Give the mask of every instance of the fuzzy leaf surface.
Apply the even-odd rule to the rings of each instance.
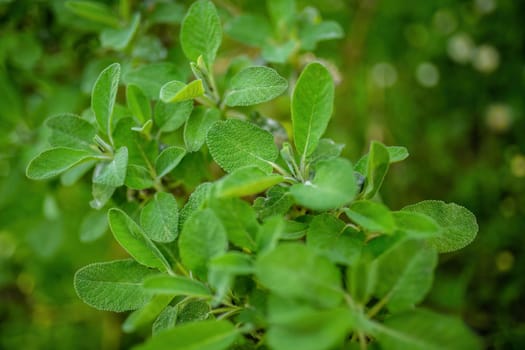
[[[77,293],[81,300],[93,307],[100,310],[119,312],[137,309],[146,304],[151,299],[151,294],[142,288],[142,281],[147,277],[152,275],[156,272],[130,259],[125,260],[119,260],[88,265],[77,271],[74,278],[74,286]]]
[[[274,69],[262,66],[256,66],[247,68],[239,72],[231,80],[225,98],[225,102],[227,106],[249,106],[265,102],[273,99],[280,95],[288,88],[288,81],[278,74]]]
[[[428,200],[404,207],[402,211],[416,212],[424,214],[435,220],[442,229],[442,233],[429,241],[437,248],[440,253],[455,251],[464,247],[471,243],[477,235],[478,229],[476,218],[469,210],[462,206],[452,203],[446,203],[442,201],[431,200]]]
[[[272,172],[272,162],[278,157],[278,151],[271,133],[249,122],[233,119],[228,120],[216,122],[207,133],[207,144],[213,158],[225,171],[230,172],[236,169],[246,166],[257,166],[266,173]]]
[[[325,131],[332,114],[334,98],[334,84],[331,76],[327,69],[320,63],[311,63],[302,72],[298,80],[293,93],[291,110],[294,141],[297,150],[300,155],[301,159],[304,159],[315,151],[320,139]]]

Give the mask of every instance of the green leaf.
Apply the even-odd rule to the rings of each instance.
[[[232,345],[238,336],[238,331],[232,324],[224,320],[208,320],[210,321],[190,322],[162,332],[150,339],[145,343],[134,348],[136,350],[226,350]]]
[[[297,41],[292,39],[281,44],[269,43],[264,44],[262,48],[261,56],[267,61],[273,63],[281,64],[285,64],[295,51],[299,49]]]
[[[325,131],[332,114],[334,95],[334,84],[331,76],[328,70],[321,64],[316,62],[308,64],[302,72],[295,87],[292,97],[291,108],[294,142],[297,150],[301,157],[302,162],[315,151],[321,137]]]
[[[295,0],[267,0],[266,2],[268,10],[270,17],[274,25],[274,31],[279,32],[287,28],[291,21],[293,21],[296,14],[296,7]]]
[[[447,350],[482,349],[482,344],[473,332],[466,327],[461,320],[454,317],[437,314],[423,309],[419,309],[395,315],[386,319],[384,325],[377,323],[373,323],[374,335],[383,349],[390,350],[435,350],[442,349],[446,343]]]
[[[207,264],[210,259],[227,251],[228,242],[227,235],[220,220],[210,208],[194,212],[185,223],[179,239],[179,247],[181,259],[186,267],[193,271],[196,275],[204,278],[207,273]]]
[[[442,230],[440,225],[433,219],[429,216],[418,212],[402,211],[392,212],[397,228],[397,230],[402,232],[413,238],[421,238],[434,237],[441,234]]]
[[[170,306],[168,305],[158,316],[154,322],[152,326],[152,335],[155,336],[160,332],[164,330],[169,329],[174,327],[176,323],[178,314],[178,306]]]
[[[464,247],[471,243],[477,235],[478,229],[476,218],[468,209],[454,203],[446,203],[442,201],[427,200],[415,204],[404,207],[402,211],[416,212],[424,214],[435,220],[442,229],[442,233],[434,238],[430,239],[430,243],[435,246],[440,253],[455,251]]]
[[[128,151],[128,165],[135,165],[150,169],[152,163],[158,153],[158,146],[156,142],[152,140],[148,140],[147,136],[139,132],[133,131],[133,128],[136,124],[132,118],[123,118],[118,121],[113,136],[113,140],[115,148],[126,147]]]
[[[101,156],[92,152],[62,147],[57,147],[44,151],[31,160],[26,169],[26,176],[31,179],[36,180],[42,180],[54,177],[78,164],[99,158]]]
[[[274,69],[262,66],[256,66],[244,69],[235,75],[230,82],[224,98],[226,106],[246,106],[253,105],[269,101],[279,96],[288,88],[288,81],[278,74]]]
[[[260,226],[256,236],[257,251],[261,254],[273,250],[276,246],[283,233],[285,227],[285,223],[280,215],[278,215],[267,218],[264,223]]]
[[[271,216],[275,216],[279,215],[283,216],[287,213],[294,203],[294,200],[290,192],[288,187],[278,185],[269,189],[266,194],[266,197],[259,197],[255,199],[254,204],[254,208],[257,212],[259,219],[263,220]]]
[[[248,275],[254,273],[254,263],[252,257],[246,254],[239,252],[235,251],[231,251],[219,256],[213,258],[210,262],[210,270],[216,270],[234,275]]]
[[[178,235],[178,219],[179,217],[178,206],[174,196],[168,193],[161,192],[157,192],[152,200],[142,209],[140,217],[140,223],[148,237],[153,240],[159,242],[170,242],[175,240]]]
[[[289,302],[280,303],[270,302],[270,324],[267,335],[267,341],[271,348],[277,350],[293,350],[297,349],[306,350],[325,350],[339,348],[336,346],[341,344],[353,326],[353,316],[348,308],[342,307],[326,310],[318,310],[301,306],[295,305]],[[276,317],[277,313],[282,313],[284,317],[280,316]]]
[[[74,278],[74,286],[77,294],[83,302],[97,309],[116,312],[120,312],[137,309],[146,304],[151,299],[151,294],[145,291],[142,287],[142,280],[156,272],[141,265],[130,259],[100,263],[97,263],[86,266],[77,271]]]
[[[390,162],[388,149],[381,142],[372,141],[370,148],[367,166],[365,187],[363,193],[363,197],[367,199],[374,197],[374,196],[380,188],[388,170]]]
[[[355,301],[363,305],[366,305],[374,292],[377,281],[377,273],[376,264],[374,264],[372,259],[366,250],[366,245],[359,259],[353,264],[347,268],[346,275],[346,286],[352,297]]]
[[[184,224],[189,217],[195,212],[203,208],[205,203],[207,202],[211,194],[213,186],[212,183],[206,182],[199,185],[191,194],[187,202],[182,209],[180,213],[179,222],[179,231],[181,231]]]
[[[348,160],[341,158],[330,159],[317,163],[314,179],[303,184],[296,184],[291,187],[290,191],[297,203],[305,207],[315,210],[326,210],[339,208],[351,202],[354,198],[357,191],[357,187],[352,166]]]
[[[110,186],[94,183],[92,183],[92,192],[93,200],[89,202],[91,207],[97,210],[101,210],[111,198],[117,187]]]
[[[204,300],[192,300],[179,306],[179,310],[176,321],[177,325],[185,323],[201,321],[205,320],[211,316],[211,310],[210,306],[208,302]]]
[[[399,146],[388,146],[387,149],[388,149],[390,162],[391,163],[399,162],[405,160],[409,155],[408,151],[405,147]]]
[[[84,1],[67,1],[65,4],[67,9],[76,15],[82,17],[91,21],[115,28],[120,28],[120,23],[118,19],[108,6],[102,3],[93,1]]]
[[[377,274],[376,295],[380,298],[386,298],[388,308],[393,312],[408,309],[422,301],[432,286],[434,271],[437,264],[437,253],[435,249],[428,246],[425,241],[419,240],[403,240],[388,250],[376,260],[377,268]]]
[[[315,50],[316,46],[320,41],[336,39],[342,38],[344,34],[343,28],[337,22],[333,21],[324,21],[314,24],[309,24],[304,26],[300,31],[299,35],[301,42],[302,49],[307,51],[311,51]]]
[[[141,308],[135,311],[128,316],[122,325],[123,331],[127,333],[131,333],[136,331],[142,327],[154,321],[155,319],[170,302],[173,298],[173,296],[167,295],[157,295],[152,298],[148,303]]]
[[[118,187],[124,185],[126,174],[128,162],[128,149],[125,147],[120,147],[114,155],[113,160],[107,163],[100,163],[95,170],[93,177],[93,183],[101,184],[107,186]]]
[[[280,183],[284,180],[283,176],[276,174],[267,174],[258,167],[248,166],[246,167],[238,168],[215,183],[215,190],[214,195],[221,198],[234,197],[240,197],[258,194],[268,188]]]
[[[203,56],[207,65],[211,66],[215,59],[217,52],[222,40],[222,29],[219,16],[213,3],[208,0],[199,0],[190,7],[182,23],[180,35],[181,46],[187,58],[191,61],[196,62],[199,56]]]
[[[346,224],[342,221],[331,215],[327,214],[322,214],[317,216],[311,221],[308,229],[306,238],[307,246],[315,250],[321,255],[323,255],[335,263],[350,265],[354,263],[359,257],[363,243],[358,237],[355,232],[346,229]]]
[[[78,181],[88,172],[94,167],[97,162],[96,160],[90,160],[76,165],[68,170],[61,174],[60,181],[63,186],[70,186],[74,184]]]
[[[99,238],[107,231],[108,227],[107,216],[104,211],[90,211],[83,219],[80,226],[80,240],[83,242],[90,242],[94,241]]]
[[[126,91],[126,97],[127,105],[130,110],[133,114],[142,124],[151,119],[151,108],[149,100],[139,86],[132,84],[128,84]]]
[[[386,146],[389,154],[389,160],[390,164],[402,161],[409,156],[408,150],[404,147],[398,146]],[[355,165],[355,170],[364,175],[366,175],[369,154],[365,154]]]
[[[171,146],[163,150],[158,156],[155,161],[155,167],[157,175],[157,178],[161,178],[166,175],[174,169],[181,161],[186,154],[186,150],[183,148],[175,146]]]
[[[157,275],[148,278],[144,282],[144,288],[149,291],[155,294],[163,294],[175,296],[179,295],[197,297],[202,298],[206,298],[212,295],[209,289],[202,283],[183,276]]]
[[[306,235],[309,224],[308,223],[292,220],[285,220],[284,228],[280,238],[283,240],[297,240],[302,239]]]
[[[125,186],[129,187],[129,188],[137,190],[141,190],[153,187],[155,183],[149,170],[143,166],[133,165],[128,165],[127,170],[125,182]]]
[[[308,158],[308,162],[313,165],[320,161],[324,160],[328,160],[339,157],[342,151],[345,146],[344,144],[339,144],[330,139],[320,139],[316,149]]]
[[[210,201],[209,205],[217,216],[220,219],[225,230],[229,241],[238,247],[250,250],[254,250],[256,246],[255,240],[255,236],[258,229],[258,225],[255,212],[251,206],[246,202],[238,198],[225,198],[221,199],[214,199]]]
[[[126,72],[122,79],[128,84],[134,84],[140,87],[149,99],[158,99],[160,93],[161,87],[169,81],[178,80],[184,80],[185,78],[181,70],[177,66],[176,64],[168,63],[151,63],[153,64],[144,65],[133,69]]]
[[[160,131],[165,132],[165,133],[174,131],[181,127],[187,121],[191,114],[193,109],[193,101],[185,101],[177,103],[165,103],[161,101],[158,101],[155,106],[154,119],[156,124]]]
[[[180,81],[171,81],[162,86],[160,93],[160,98],[163,102],[168,103],[173,103],[191,100],[204,95],[204,89],[203,84],[201,79],[198,79],[186,84]]]
[[[49,118],[46,122],[46,126],[51,129],[52,132],[48,142],[54,147],[64,147],[78,149],[91,149],[90,146],[94,143],[93,140],[96,134],[96,129],[87,121],[73,114],[62,114]]]
[[[184,128],[184,140],[186,148],[188,152],[198,152],[206,141],[206,136],[209,130],[215,122],[220,120],[221,116],[220,111],[215,108],[210,108],[198,107],[187,121]]]
[[[225,171],[230,172],[236,169],[246,166],[256,166],[262,169],[266,173],[272,172],[272,162],[278,157],[278,151],[273,138],[272,134],[249,122],[233,119],[216,122],[208,132],[207,137],[207,144],[213,158]]]
[[[325,307],[335,307],[342,299],[341,279],[340,272],[327,258],[317,255],[313,250],[301,244],[296,243],[280,244],[272,251],[258,257],[256,264],[256,275],[261,283],[277,295],[306,301],[314,305]]]
[[[365,200],[353,202],[349,208],[345,208],[344,210],[349,219],[367,231],[377,233],[382,233],[389,234],[393,233],[396,227],[394,218],[388,208],[381,203]]]
[[[91,107],[95,115],[96,120],[100,130],[106,135],[111,136],[112,118],[116,96],[118,89],[120,73],[120,64],[116,63],[113,63],[102,71],[98,77],[93,87],[91,101]]]
[[[272,34],[272,30],[270,25],[265,17],[257,15],[239,15],[232,18],[225,26],[225,32],[234,39],[246,45],[251,46],[260,47],[265,44],[267,40],[271,38]]]
[[[136,261],[143,265],[150,267],[157,268],[161,270],[167,270],[170,268],[168,263],[162,254],[154,244],[149,239],[142,230],[126,213],[121,210],[116,208],[111,208],[108,213],[108,220],[110,228],[116,240]]]
[[[130,43],[135,35],[139,26],[141,17],[139,13],[135,13],[133,17],[130,22],[127,26],[121,29],[117,29],[109,28],[104,30],[100,33],[100,37],[101,47],[113,49],[118,51],[122,51],[127,48]]]

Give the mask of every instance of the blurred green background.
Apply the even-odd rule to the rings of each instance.
[[[391,170],[382,193],[385,203],[395,210],[422,199],[453,201],[469,208],[477,217],[481,229],[474,243],[458,252],[441,257],[433,288],[425,304],[441,311],[460,315],[484,340],[488,349],[522,349],[525,345],[525,98],[525,49],[524,2],[512,0],[436,0],[416,1],[374,0],[317,0],[296,2],[300,12],[316,6],[323,18],[335,20],[344,28],[345,38],[321,43],[313,53],[330,64],[337,82],[335,114],[327,135],[346,145],[345,155],[355,162],[366,151],[370,140],[378,139],[389,145],[406,145],[412,156]],[[188,69],[178,46],[178,29],[185,10],[192,1],[104,1],[119,18],[130,18],[130,12],[139,11],[143,17],[131,44],[124,48],[101,42],[101,24],[74,15],[61,0],[0,0],[0,349],[126,349],[141,338],[120,332],[120,323],[125,316],[96,311],[81,303],[73,291],[72,276],[80,266],[124,255],[108,234],[93,241],[79,238],[91,197],[88,181],[65,187],[59,180],[32,183],[23,175],[29,159],[46,145],[46,129],[40,126],[46,117],[63,112],[82,113],[89,105],[89,91],[99,71],[113,61],[135,64],[160,61],[175,62]],[[225,22],[241,12],[265,14],[264,1],[220,1],[215,1]],[[225,63],[240,52],[256,58],[259,52],[225,36],[220,55]],[[288,119],[286,98],[263,109],[267,115],[280,119]],[[312,53],[298,58],[311,61]]]

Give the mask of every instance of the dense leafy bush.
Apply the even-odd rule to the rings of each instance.
[[[214,163],[206,145],[185,143],[185,114],[190,113],[189,122],[244,119],[272,133],[279,149],[288,141],[295,152],[289,104],[298,77],[310,62],[319,62],[328,69],[335,83],[333,114],[325,135],[345,145],[339,156],[357,161],[375,139],[389,145],[404,145],[411,151],[410,159],[391,166],[379,193],[372,201],[387,204],[394,212],[429,197],[459,203],[473,211],[479,221],[480,235],[465,249],[440,255],[430,290],[420,306],[464,319],[489,348],[521,348],[525,341],[523,329],[523,249],[525,153],[522,84],[523,3],[488,0],[424,2],[420,3],[354,0],[295,0],[295,6],[274,8],[267,1],[215,0],[223,31],[222,41],[211,71],[222,103],[233,76],[247,67],[273,67],[290,87],[273,101],[250,106],[224,106],[217,117],[197,112],[217,103],[213,92],[198,98],[193,109],[159,128],[160,87],[170,81],[190,82],[196,80],[186,57],[180,41],[180,24],[193,1],[174,2],[165,0],[84,2],[8,0],[0,2],[0,161],[0,299],[0,348],[72,349],[128,348],[151,336],[151,326],[122,327],[128,314],[96,311],[81,303],[72,285],[74,271],[87,264],[129,257],[108,233],[107,210],[119,207],[147,232],[152,228],[141,220],[140,210],[154,212],[156,192],[172,192],[180,212],[199,183],[221,181],[224,172]],[[160,141],[148,153],[153,169],[156,154],[167,146],[177,146],[186,150],[180,164],[156,181],[144,171],[147,189],[130,189],[129,183],[117,188],[104,208],[89,208],[103,203],[93,201],[91,169],[81,174],[71,170],[47,181],[30,181],[23,175],[31,158],[53,146],[48,140],[60,142],[60,127],[71,111],[98,130],[96,119],[89,105],[93,85],[101,71],[118,61],[121,72],[113,116],[116,121],[132,117],[141,138]],[[266,221],[271,213],[263,211],[263,198],[281,195],[274,189],[241,199],[253,205],[258,224]],[[309,225],[311,217],[325,210],[303,209],[298,204],[286,218]],[[372,319],[382,323],[392,311],[388,304]],[[100,151],[96,142],[98,162],[109,162],[112,152]],[[327,210],[347,224],[355,220],[336,210]],[[126,177],[141,170],[139,165],[126,168]],[[302,182],[281,160],[276,164]],[[104,142],[114,148],[105,134],[96,131]],[[374,294],[366,308],[381,300]],[[354,161],[353,169],[363,175],[364,170]],[[248,277],[234,277],[235,287]],[[139,110],[146,100],[151,109]],[[349,347],[359,346],[354,338]],[[164,240],[162,234],[152,238]]]
[[[134,258],[91,264],[76,272],[75,288],[81,300],[98,309],[119,312],[133,310],[122,326],[127,333],[152,324],[153,337],[138,349],[214,349],[267,347],[273,349],[327,349],[372,343],[386,349],[401,348],[419,349],[438,348],[445,342],[450,349],[480,348],[479,340],[458,320],[417,306],[430,290],[438,253],[452,252],[472,242],[478,229],[474,216],[463,207],[438,201],[423,201],[393,212],[380,202],[378,192],[391,164],[404,160],[409,155],[404,147],[387,147],[379,142],[371,142],[369,153],[354,164],[340,156],[343,146],[323,137],[333,111],[334,87],[331,71],[314,59],[303,68],[291,88],[291,128],[287,131],[282,124],[248,107],[275,99],[288,89],[288,81],[272,68],[253,64],[249,58],[234,57],[223,74],[216,74],[214,69],[222,39],[222,28],[217,10],[211,1],[201,0],[192,4],[181,23],[180,42],[194,77],[187,79],[169,62],[127,67],[122,79],[125,84],[125,105],[120,103],[121,64],[113,63],[102,71],[93,85],[90,110],[83,116],[61,114],[47,119],[50,147],[39,154],[27,166],[27,177],[42,180],[61,175],[62,182],[73,183],[92,170],[92,207],[100,211],[88,216],[84,236],[97,237],[109,227],[115,239]],[[227,29],[235,39],[260,45],[263,60],[283,64],[302,51],[312,50],[318,41],[340,37],[343,30],[334,22],[312,22],[295,12],[291,1],[268,1],[273,27],[261,17],[240,16],[231,21]],[[123,30],[108,29],[100,33],[102,42],[116,49],[127,47],[137,26],[137,14]],[[70,2],[69,7],[76,13],[113,25],[112,17],[92,3]],[[275,39],[269,33],[281,33],[284,27],[293,36]]]

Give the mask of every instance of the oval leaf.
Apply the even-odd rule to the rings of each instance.
[[[211,209],[206,209],[195,212],[185,223],[179,241],[180,256],[185,266],[201,277],[205,277],[206,275],[208,261],[212,258],[223,253],[227,250],[228,242],[227,236],[223,225]]]
[[[134,84],[129,84],[126,89],[126,99],[128,107],[134,115],[142,124],[151,119],[151,109],[150,102],[140,87]]]
[[[225,104],[228,106],[247,106],[262,103],[271,100],[280,95],[287,89],[288,85],[287,80],[280,76],[274,69],[262,66],[250,67],[241,71],[232,78],[225,96]]]
[[[475,216],[467,209],[454,203],[446,203],[442,201],[428,200],[407,206],[402,209],[404,211],[416,212],[424,214],[435,220],[442,229],[442,233],[436,237],[429,240],[441,253],[454,251],[463,248],[473,241],[477,234],[478,230],[478,225]]]
[[[42,180],[54,177],[78,164],[100,157],[91,152],[62,147],[57,147],[44,151],[31,160],[26,169],[26,176],[31,179],[38,180]]]
[[[207,144],[213,158],[225,171],[230,172],[236,169],[246,166],[257,166],[266,173],[272,172],[272,162],[277,158],[278,152],[272,134],[249,122],[233,119],[216,122],[208,132],[207,139]]]
[[[219,181],[215,183],[215,196],[224,198],[229,197],[240,197],[257,194],[283,181],[284,177],[277,174],[267,174],[259,168],[255,167],[243,167],[235,170],[223,178]]]
[[[144,288],[149,291],[156,294],[166,294],[174,296],[178,295],[200,297],[208,297],[212,295],[208,288],[203,284],[197,281],[181,276],[157,275],[149,278],[144,281]]]
[[[96,129],[87,121],[73,114],[62,114],[49,118],[45,125],[53,131],[49,139],[50,144],[55,147],[65,147],[79,149],[90,149],[90,145],[93,145],[93,140],[96,134]]]
[[[144,344],[133,349],[137,350],[224,350],[229,348],[237,338],[238,332],[236,328],[230,323],[224,320],[210,320],[208,321],[192,322],[184,324],[163,332],[150,339]]]
[[[117,150],[114,156],[113,160],[107,163],[100,163],[97,167],[93,175],[93,183],[104,185],[108,186],[117,187],[124,185],[127,170],[128,158],[128,150],[126,147],[122,147]]]
[[[205,142],[207,134],[212,125],[220,119],[220,111],[215,108],[197,108],[185,124],[184,131],[184,142],[188,152],[195,152],[199,151]]]
[[[159,154],[155,161],[155,166],[158,179],[166,175],[177,166],[184,157],[187,151],[181,147],[173,146],[165,149]]]
[[[304,300],[315,305],[326,307],[333,307],[341,301],[343,294],[341,287],[341,275],[337,267],[324,257],[318,255],[312,250],[301,244],[292,243],[279,245],[272,251],[259,257],[256,263],[256,274],[261,283],[272,291],[280,296]]]
[[[182,23],[180,35],[181,46],[186,57],[191,61],[196,62],[199,56],[202,56],[209,67],[215,59],[217,51],[222,41],[222,29],[219,17],[216,9],[213,3],[208,0],[199,0],[190,7]]]
[[[74,286],[77,293],[81,300],[87,304],[97,309],[118,312],[137,309],[145,305],[151,299],[151,294],[143,289],[142,282],[145,278],[156,273],[156,272],[141,265],[130,259],[99,263],[97,263],[86,266],[77,271],[74,278]]]
[[[139,263],[149,267],[153,267],[162,270],[169,269],[169,264],[165,259],[156,246],[149,239],[142,230],[126,213],[121,210],[116,208],[111,208],[108,213],[108,220],[110,228],[117,242]]]
[[[334,84],[331,76],[328,70],[321,64],[316,62],[308,64],[301,74],[298,80],[292,96],[292,104],[291,108],[294,142],[297,150],[303,160],[314,152],[322,135],[324,134],[332,113],[334,96]]]
[[[168,103],[173,103],[180,102],[193,99],[203,95],[204,93],[204,89],[201,78],[193,81],[188,84],[178,81],[173,81],[169,82],[162,86],[160,93],[160,98],[163,102]]]
[[[140,217],[140,223],[148,237],[157,242],[170,242],[176,239],[178,235],[178,221],[179,215],[178,206],[174,196],[168,193],[158,192],[155,195],[152,201],[150,202],[142,209]]]
[[[380,298],[385,297],[390,311],[394,312],[411,308],[415,305],[422,301],[432,286],[434,271],[436,267],[438,258],[436,250],[432,247],[428,246],[424,240],[405,240],[395,245],[386,252],[381,255],[375,262],[376,266],[376,295]]]
[[[133,332],[150,323],[154,321],[157,317],[165,308],[169,304],[173,298],[173,296],[167,295],[157,295],[152,298],[145,306],[140,309],[135,311],[128,316],[122,326],[123,331],[127,333]]]
[[[316,171],[314,179],[303,184],[295,184],[290,188],[290,192],[293,196],[298,204],[314,210],[326,210],[339,208],[350,202],[356,196],[357,188],[352,165],[348,160],[341,158],[336,158],[320,162],[316,165]]]
[[[100,131],[109,136],[111,133],[112,118],[119,81],[120,73],[120,64],[114,63],[103,70],[98,77],[93,87],[91,102],[91,107],[94,113]]]
[[[434,350],[443,349],[443,345],[447,343],[446,348],[451,350],[478,349],[482,349],[482,345],[477,337],[464,325],[462,321],[454,317],[437,314],[423,309],[420,309],[395,315],[386,319],[384,325],[377,323],[373,323],[374,334],[382,348],[387,349]]]
[[[367,231],[371,232],[384,233],[388,234],[393,233],[396,227],[394,219],[389,209],[385,206],[379,203],[365,200],[354,202],[349,208],[345,208],[345,212],[349,219]]]
[[[441,234],[441,228],[437,222],[433,219],[427,215],[420,213],[416,212],[402,211],[392,213],[398,230],[403,232],[406,234],[415,238],[422,238],[433,237]]]

